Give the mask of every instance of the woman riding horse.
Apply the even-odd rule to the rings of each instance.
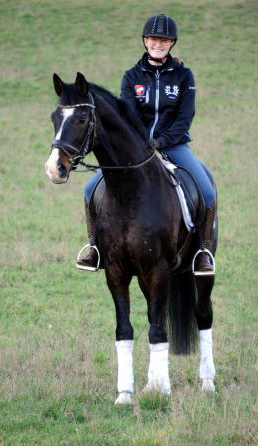
[[[202,226],[202,235],[203,247],[211,251],[214,243],[213,230],[216,204],[215,191],[207,174],[202,165],[194,155],[188,144],[191,140],[189,129],[195,113],[195,86],[193,74],[190,69],[185,67],[178,59],[171,56],[170,51],[177,42],[178,36],[176,23],[170,17],[160,14],[148,19],[144,26],[142,34],[143,41],[146,51],[140,61],[131,69],[124,74],[121,89],[121,96],[128,104],[132,112],[145,126],[148,130],[150,147],[163,152],[177,166],[187,169],[191,174],[198,184],[202,192],[206,206],[205,222]],[[102,176],[101,171],[94,176],[86,186],[85,207],[88,234],[91,245],[89,253],[86,257],[77,260],[77,268],[87,270],[95,270],[98,262],[98,253],[95,247],[96,237],[94,220],[90,212],[89,201],[93,191]],[[208,275],[214,275],[213,265],[208,251],[201,251],[196,260],[195,270],[197,274]]]
[[[91,150],[94,154],[103,172],[106,187],[97,208],[96,228],[97,240],[103,259],[107,284],[114,301],[116,312],[116,345],[118,361],[118,393],[117,404],[130,403],[134,387],[133,358],[134,330],[130,320],[130,285],[132,278],[136,276],[148,307],[150,358],[146,390],[157,390],[168,396],[171,392],[168,365],[168,334],[175,354],[189,354],[195,344],[198,328],[200,336],[200,366],[199,371],[203,390],[213,392],[215,372],[212,349],[212,332],[213,314],[211,296],[214,283],[214,272],[208,259],[202,255],[205,271],[201,270],[201,275],[195,275],[192,266],[199,243],[199,231],[189,231],[186,226],[177,191],[153,148],[159,145],[173,158],[188,168],[202,186],[206,201],[206,221],[201,226],[205,246],[211,245],[211,256],[215,254],[217,237],[212,234],[217,232],[215,203],[210,184],[202,171],[201,182],[198,171],[201,167],[187,146],[189,139],[188,131],[194,112],[194,86],[191,72],[178,63],[168,54],[177,37],[175,23],[168,17],[160,15],[148,20],[143,33],[147,52],[137,66],[125,73],[122,86],[122,95],[126,100],[120,100],[99,86],[87,82],[84,76],[78,73],[74,84],[66,84],[55,74],[53,80],[59,103],[52,115],[55,132],[52,150],[45,167],[48,176],[55,184],[67,183],[70,174]],[[150,130],[151,150],[147,143],[146,127]]]

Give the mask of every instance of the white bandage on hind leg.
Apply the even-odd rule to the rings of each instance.
[[[200,374],[200,378],[203,379],[211,379],[213,380],[215,376],[215,369],[213,360],[212,345],[213,347],[212,336],[212,329],[207,329],[205,330],[200,330],[200,351],[201,355],[199,372]]]
[[[150,344],[150,360],[148,374],[148,382],[146,390],[156,390],[161,392],[167,395],[171,395],[171,388],[169,378],[169,371],[168,367],[169,363],[168,358],[169,343],[159,343],[157,344]]]
[[[134,340],[122,340],[115,343],[117,351],[118,365],[118,378],[117,387],[119,393],[124,392],[133,393],[134,387],[133,363],[133,354]]]

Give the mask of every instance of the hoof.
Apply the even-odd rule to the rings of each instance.
[[[115,405],[132,404],[132,402],[131,393],[125,392],[121,392],[115,402]]]
[[[143,392],[143,393],[147,393],[152,392],[161,394],[161,395],[169,397],[171,394],[171,388],[169,387],[163,387],[159,385],[151,384],[153,383],[149,383],[144,387]]]
[[[210,392],[214,393],[215,391],[215,387],[213,381],[213,379],[203,379],[202,382],[202,391],[206,392]]]

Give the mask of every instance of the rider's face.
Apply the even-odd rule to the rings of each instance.
[[[155,37],[144,37],[144,42],[151,57],[155,58],[162,59],[166,57],[169,51],[171,46],[172,46],[174,41],[170,39],[161,38]]]

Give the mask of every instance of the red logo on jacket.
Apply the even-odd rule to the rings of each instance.
[[[144,85],[135,85],[135,89],[137,96],[142,96],[146,93],[145,92],[146,89]]]

